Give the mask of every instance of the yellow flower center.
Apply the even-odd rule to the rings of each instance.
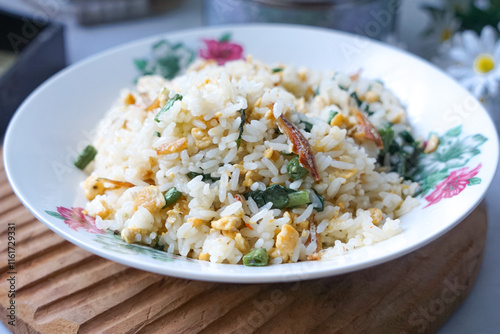
[[[479,54],[474,61],[474,70],[479,74],[485,74],[491,71],[495,68],[495,61],[493,57],[491,55],[487,54]]]
[[[445,42],[445,41],[449,40],[452,34],[451,30],[446,28],[447,29],[444,29],[441,33],[441,42]]]

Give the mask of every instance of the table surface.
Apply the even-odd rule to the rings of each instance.
[[[496,221],[495,217],[500,217],[500,206],[495,204],[500,196],[500,168],[498,168],[494,181],[486,195],[489,223],[484,261],[477,281],[468,298],[458,310],[442,328],[438,334],[459,333],[497,333],[500,326],[500,318],[497,313],[500,308],[500,290],[499,286],[500,276],[500,248],[496,242],[500,237],[500,226]],[[68,63],[73,63],[105,49],[133,40],[159,33],[195,27],[202,25],[202,0],[186,0],[177,8],[167,13],[158,16],[141,19],[129,22],[122,22],[90,27],[82,27],[70,20],[65,21],[67,27],[66,34],[67,57]],[[407,7],[403,9],[401,14],[405,23],[402,33],[410,38],[419,29],[412,29],[412,22],[420,22],[421,17],[414,15],[415,2],[408,2]],[[10,0],[0,0],[0,9],[5,9],[22,13],[35,11],[20,2],[14,2]],[[9,330],[0,324],[0,334],[9,333]],[[496,124],[498,129],[500,124]]]

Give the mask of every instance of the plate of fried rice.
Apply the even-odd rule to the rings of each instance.
[[[5,138],[4,157],[9,182],[25,206],[41,221],[69,241],[107,259],[152,272],[190,279],[226,282],[281,282],[317,278],[350,272],[388,261],[422,247],[454,227],[478,205],[494,177],[499,151],[495,127],[480,102],[435,67],[414,56],[370,39],[329,30],[286,25],[252,25],[197,29],[153,37],[116,48],[66,68],[33,92],[14,115]]]

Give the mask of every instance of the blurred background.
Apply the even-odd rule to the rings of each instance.
[[[273,22],[312,25],[343,30],[379,40],[407,50],[432,61],[460,81],[488,106],[495,120],[499,124],[498,82],[500,75],[500,67],[496,66],[496,59],[500,60],[500,47],[496,55],[498,24],[500,17],[500,0],[249,0],[0,0],[0,107],[2,111],[0,122],[0,133],[4,132],[10,116],[29,93],[49,76],[66,66],[110,47],[155,34],[207,25],[235,24],[255,22]],[[490,45],[481,45],[481,49],[473,50],[485,26],[487,30],[483,39]],[[460,57],[456,55],[464,51],[467,57]]]
[[[500,44],[498,37],[500,14],[500,0],[296,0],[81,0],[0,0],[0,139],[12,115],[28,94],[49,77],[63,68],[98,52],[120,44],[156,34],[211,25],[236,24],[256,22],[272,22],[311,25],[341,30],[380,40],[428,59],[457,80],[483,102],[498,127],[500,123],[500,101],[498,84],[500,80]],[[500,257],[494,257],[483,271],[472,293],[466,302],[443,329],[441,333],[466,333],[475,330],[484,333],[494,333],[500,322],[495,313],[500,303],[487,289],[496,289]],[[499,197],[498,176],[488,196],[493,199]]]

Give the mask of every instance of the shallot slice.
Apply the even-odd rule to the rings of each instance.
[[[364,134],[365,138],[372,141],[376,144],[379,149],[383,149],[383,142],[381,137],[378,131],[369,120],[367,116],[362,112],[359,109],[355,100],[351,97],[349,97],[349,107],[351,111],[354,115],[357,123],[359,132]]]
[[[309,143],[297,127],[296,127],[287,119],[281,114],[277,121],[278,125],[283,133],[285,134],[292,144],[292,152],[299,155],[299,161],[302,165],[302,166],[308,170],[315,181],[319,181],[320,179],[319,173],[317,169],[315,158]]]

